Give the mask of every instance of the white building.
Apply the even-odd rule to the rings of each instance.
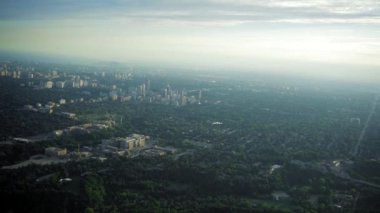
[[[64,99],[60,99],[59,102],[59,104],[63,105],[66,104],[66,100]]]
[[[102,141],[101,148],[103,152],[106,150],[110,151],[110,150],[114,151],[127,150],[132,150],[136,148],[143,147],[145,146],[145,135],[133,134],[128,137],[124,138],[117,137],[119,138],[103,139]]]
[[[46,83],[45,81],[44,88],[51,89],[53,86],[53,82],[51,81],[47,81]]]
[[[83,87],[84,81],[80,79],[75,79],[77,80],[73,81],[73,87],[75,88],[79,88]]]
[[[136,148],[140,147],[144,147],[145,145],[145,137],[144,135],[134,134],[130,135],[132,136],[127,137],[125,142],[124,145],[125,148],[130,150]]]

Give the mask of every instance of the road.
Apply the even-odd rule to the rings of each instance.
[[[380,189],[380,185],[378,184],[372,183],[367,181],[351,178],[345,178],[352,181],[358,183],[373,187],[378,188]]]
[[[361,132],[357,142],[353,148],[351,152],[352,157],[353,156],[357,156],[359,149],[360,146],[362,142],[368,127],[371,120],[375,111],[379,97],[378,95],[374,100],[372,106],[371,110],[369,114],[365,124]]]
[[[352,211],[350,212],[355,213],[357,205],[357,201],[358,201],[360,196],[360,192],[358,192],[355,196],[354,203],[352,209]]]
[[[4,166],[0,169],[17,169],[28,166],[33,164],[38,165],[49,165],[54,164],[65,163],[69,161],[66,159],[54,159],[50,158],[48,159],[30,159],[16,164],[5,166]]]
[[[180,153],[174,156],[174,160],[176,161],[177,160],[181,157],[185,155],[193,155],[195,151],[193,150],[187,150],[187,151]]]

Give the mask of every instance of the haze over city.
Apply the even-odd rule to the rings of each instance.
[[[233,72],[239,71],[254,72],[258,71],[288,73],[300,75],[309,75],[343,80],[376,81],[380,80],[379,68],[380,46],[380,2],[375,0],[350,1],[346,0],[329,1],[325,0],[251,0],[223,0],[189,1],[185,0],[173,1],[164,0],[154,1],[129,0],[125,1],[74,1],[70,0],[50,1],[41,0],[35,1],[22,0],[18,1],[2,0],[0,4],[0,50],[32,54],[46,54],[132,63]]]
[[[380,0],[103,0],[0,0],[0,201],[0,212],[60,213],[75,212],[95,213],[154,212],[182,212],[333,213],[367,213],[380,212],[380,41]]]

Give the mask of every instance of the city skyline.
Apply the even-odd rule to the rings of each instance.
[[[320,0],[252,1],[243,0],[239,1],[228,0],[216,1],[212,0],[204,1],[106,1],[39,1],[1,1],[0,6],[0,50],[27,53],[50,54],[66,56],[118,61],[124,63],[135,63],[224,71],[259,71],[289,73],[300,75],[309,75],[343,80],[352,79],[375,82],[380,79],[378,71],[380,64],[377,59],[380,55],[380,3],[373,0],[365,0],[352,2],[343,0],[331,1]]]

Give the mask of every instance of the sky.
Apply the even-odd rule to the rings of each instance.
[[[300,75],[313,75],[344,79],[357,79],[380,82],[380,0],[374,0],[110,0],[106,1],[100,0],[0,0],[0,50],[30,53],[38,53],[117,61],[124,63],[135,63],[181,67],[189,69],[204,69],[230,71],[288,73]]]

